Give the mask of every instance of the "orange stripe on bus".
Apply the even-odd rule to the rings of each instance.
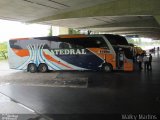
[[[15,39],[10,39],[13,40],[30,40],[30,38],[13,38]]]
[[[58,37],[63,38],[83,38],[87,36],[83,35],[61,35]]]
[[[110,62],[108,63],[112,64],[114,70],[116,67],[116,61],[113,61],[114,57],[113,54],[100,53],[100,51],[105,51],[105,49],[101,48],[86,48],[95,54],[102,59],[106,60],[106,62]]]
[[[62,63],[57,60],[46,54],[44,53],[46,52],[43,52],[44,56],[49,60],[56,63],[66,67],[73,70],[74,69]]]
[[[101,48],[86,48],[98,56],[102,59],[105,59],[104,56],[105,58],[104,54],[99,54],[99,51],[104,49]]]
[[[29,56],[29,50],[25,49],[12,49],[16,55],[20,56],[21,57]]]

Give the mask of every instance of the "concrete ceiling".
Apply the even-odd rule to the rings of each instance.
[[[93,0],[36,0],[0,0],[0,18],[3,19],[14,20],[29,23],[35,23],[50,24],[60,26],[73,28],[80,29],[86,29],[97,32],[103,32],[119,34],[125,34],[130,35],[134,34],[146,37],[150,37],[154,39],[160,39],[160,0]]]
[[[90,30],[96,32],[104,32],[118,34],[128,34],[126,35],[138,34],[144,37],[155,37],[156,40],[158,35],[159,36],[160,31],[159,24],[155,19],[153,16],[98,16],[96,17],[74,18],[57,20],[49,21],[50,22],[55,25],[60,25],[64,27],[74,28],[79,29],[85,29]]]
[[[103,3],[107,1],[112,1],[110,0],[94,0],[94,3],[93,0],[0,0],[0,18],[3,19],[15,20],[18,21],[25,22],[33,20],[40,19],[46,17],[55,15],[60,14],[67,12],[85,8],[99,4]]]

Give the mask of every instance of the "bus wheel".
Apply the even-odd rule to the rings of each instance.
[[[104,64],[103,69],[105,72],[111,72],[113,70],[112,65],[108,64]]]
[[[45,64],[43,63],[39,65],[38,70],[39,72],[44,73],[48,71],[48,66]]]
[[[34,63],[30,63],[28,66],[28,71],[32,73],[33,73],[37,72],[37,67]]]

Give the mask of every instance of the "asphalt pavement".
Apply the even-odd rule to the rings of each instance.
[[[11,98],[15,101],[24,105],[40,114],[47,116],[56,120],[72,120],[72,119],[76,120],[83,119],[83,120],[94,119],[96,120],[101,118],[114,118],[117,114],[117,119],[122,119],[122,115],[132,115],[134,114],[139,115],[143,115],[146,119],[148,114],[150,118],[160,119],[158,115],[160,111],[160,66],[160,61],[159,54],[153,54],[152,71],[145,71],[144,69],[141,71],[137,70],[133,72],[126,72],[116,71],[112,73],[108,73],[92,71],[88,72],[77,72],[79,71],[71,72],[62,72],[58,73],[58,79],[65,78],[87,78],[88,82],[87,87],[82,88],[80,87],[71,87],[45,86],[18,84],[11,84],[0,86],[0,92],[7,96]],[[42,77],[38,79],[44,79]]]

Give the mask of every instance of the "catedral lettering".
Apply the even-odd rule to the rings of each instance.
[[[51,53],[54,55],[81,55],[86,54],[86,53],[85,49],[59,49],[55,50],[51,50]]]

